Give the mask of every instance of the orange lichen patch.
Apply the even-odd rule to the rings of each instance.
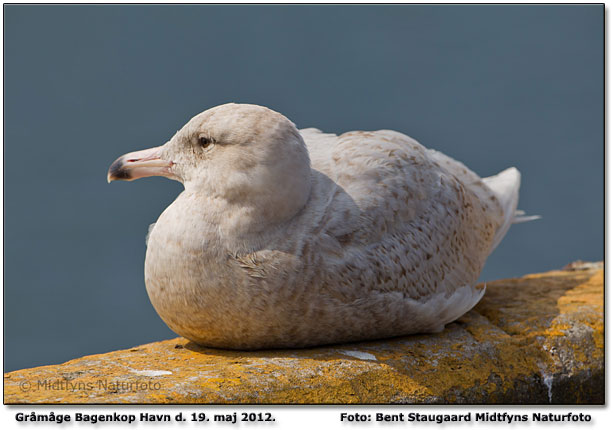
[[[558,306],[562,312],[568,313],[576,310],[582,306],[590,306],[594,311],[598,311],[602,312],[604,303],[603,300],[604,286],[603,282],[604,274],[602,270],[599,270],[587,280],[587,281],[572,289],[567,291],[558,301]]]
[[[229,351],[201,347],[181,338],[158,342],[129,349],[79,358],[62,364],[15,371],[5,374],[5,403],[272,403],[287,404],[314,403],[524,403],[600,403],[604,402],[603,315],[603,271],[597,267],[582,265],[566,271],[557,271],[488,283],[486,295],[478,306],[438,334],[409,336],[378,341],[293,350]]]

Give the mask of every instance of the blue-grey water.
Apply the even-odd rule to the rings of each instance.
[[[181,190],[181,185],[158,177],[127,183],[106,184],[106,169],[117,156],[130,151],[162,144],[193,115],[212,106],[231,101],[261,104],[282,112],[300,127],[314,126],[335,133],[358,129],[396,129],[463,162],[485,177],[513,165],[523,172],[520,206],[529,213],[543,215],[543,220],[514,226],[484,268],[483,281],[558,268],[576,259],[601,260],[604,252],[603,237],[603,7],[598,5],[562,6],[64,6],[4,5],[4,299],[5,371],[60,362],[83,355],[119,349],[175,336],[155,314],[144,289],[143,272],[146,229]]]

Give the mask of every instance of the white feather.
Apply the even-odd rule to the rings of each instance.
[[[510,228],[511,224],[535,220],[541,217],[537,215],[531,216],[524,216],[525,212],[517,209],[521,179],[521,174],[515,167],[511,167],[493,176],[483,178],[483,182],[494,192],[503,210],[504,221],[495,234],[494,239],[491,245],[491,252],[497,247]]]

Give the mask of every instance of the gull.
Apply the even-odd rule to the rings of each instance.
[[[521,174],[513,167],[489,178],[481,178],[463,164],[394,130],[356,131],[335,135],[312,128],[298,130],[293,122],[281,114],[262,106],[232,103],[214,107],[195,116],[164,145],[123,155],[110,166],[106,179],[128,181],[151,176],[162,176],[182,182],[184,190],[151,227],[148,235],[145,265],[145,285],[152,304],[163,321],[175,332],[200,345],[222,348],[247,349],[300,347],[374,339],[418,333],[435,333],[467,312],[480,300],[486,289],[476,284],[486,260],[514,222],[536,219],[517,210]]]

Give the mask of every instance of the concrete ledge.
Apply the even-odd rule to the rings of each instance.
[[[488,283],[485,297],[476,308],[438,334],[413,336],[369,342],[296,350],[275,350],[252,352],[225,351],[200,347],[182,338],[158,342],[118,351],[76,359],[63,364],[14,371],[4,374],[4,403],[262,403],[289,404],[310,403],[537,403],[604,404],[603,272],[601,263],[576,263],[561,270]]]

